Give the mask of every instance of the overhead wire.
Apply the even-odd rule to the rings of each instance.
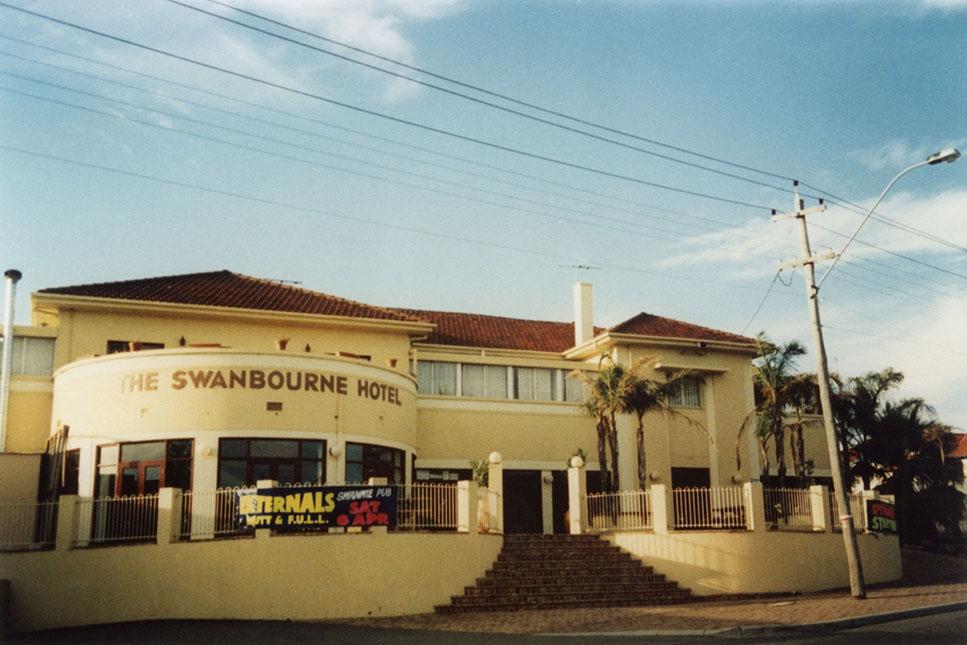
[[[0,33],[0,39],[12,41],[52,52],[70,58],[80,60],[140,77],[157,81],[232,102],[349,133],[369,139],[423,152],[435,156],[514,176],[565,189],[639,207],[730,227],[735,224],[726,221],[588,189],[569,183],[560,182],[527,173],[485,163],[479,161],[351,128],[331,122],[295,113],[161,77],[63,50],[6,35]],[[7,55],[30,62],[59,69],[128,87],[136,87],[113,80],[73,70],[34,59],[3,52]],[[493,177],[487,179],[543,193],[558,196],[552,192]],[[643,215],[639,212],[586,200],[585,203],[614,209],[629,213]],[[179,98],[175,100],[191,103],[185,99]],[[582,201],[578,198],[567,197],[571,200]]]
[[[394,59],[293,25],[219,0],[205,0],[210,3],[265,22],[387,62],[437,79],[540,112],[668,149],[739,169],[792,182],[794,178],[721,158],[607,126],[516,98]],[[787,188],[757,181],[632,146],[514,110],[374,65],[302,42],[192,5],[179,0],[165,0],[169,3],[328,55],[440,91],[546,124],[661,158],[785,192],[792,192]],[[948,240],[875,212],[873,218],[882,223],[963,252],[967,249]],[[803,186],[834,199],[842,207],[862,215],[866,213],[860,206],[813,185],[799,182]],[[817,196],[803,195],[812,198]]]
[[[543,206],[558,211],[570,212],[594,219],[620,223],[677,236],[683,240],[692,240],[706,244],[716,244],[700,235],[690,235],[677,230],[671,230],[621,218],[608,216],[491,190],[390,166],[257,134],[246,130],[242,130],[179,114],[107,97],[99,94],[0,70],[0,74],[42,85],[95,98],[138,110],[142,110],[228,132],[372,167],[506,199]],[[298,162],[443,195],[562,221],[566,221],[647,238],[676,242],[681,240],[610,226],[604,226],[588,221],[485,200],[360,172],[337,166],[319,163],[273,152],[168,126],[119,115],[10,88],[0,86],[0,90],[34,99],[140,124],[167,132],[171,132]]]
[[[532,255],[554,260],[573,263],[583,261],[572,257],[526,248],[396,224],[316,208],[312,208],[279,200],[264,198],[156,176],[92,163],[17,147],[0,144],[0,149],[35,157],[149,181],[247,201],[255,203],[307,213],[432,237]],[[652,270],[626,264],[594,261],[595,266],[639,274],[700,283],[705,285],[720,284],[742,290],[761,291],[760,287],[705,277],[698,277],[671,272]]]
[[[0,1],[0,7],[23,13],[57,24],[88,33],[193,65],[259,84],[375,117],[520,156],[619,180],[677,193],[771,212],[772,207],[655,182],[512,147],[395,116],[314,93],[206,62],[51,16]]]
[[[0,50],[0,56],[6,56],[59,70],[76,75],[189,105],[273,127],[287,130],[375,153],[456,173],[467,176],[505,184],[549,195],[561,199],[576,201],[666,222],[679,227],[682,221],[656,215],[643,213],[588,200],[576,199],[522,184],[467,171],[444,165],[325,135],[319,133],[248,115],[150,89],[24,57]],[[143,106],[129,104],[104,96],[4,71],[7,75],[24,80],[90,96],[104,100],[117,102],[140,109],[148,110],[176,118],[183,119],[222,129],[222,126]],[[486,190],[497,195],[577,213],[640,226],[642,222],[604,216],[573,208]],[[658,230],[679,235],[681,231],[654,228]],[[473,190],[483,190],[470,186],[455,184]],[[393,168],[392,170],[406,174],[414,173]],[[702,224],[707,230],[712,230],[708,225]],[[429,178],[435,181],[444,181],[437,178]],[[328,152],[318,151],[323,154],[333,154]],[[361,163],[369,163],[354,158]]]

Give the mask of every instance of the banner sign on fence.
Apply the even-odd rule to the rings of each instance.
[[[397,525],[397,488],[393,486],[318,486],[308,487],[260,489],[254,491],[238,491],[238,521],[241,528],[269,528],[279,531],[317,530],[321,528],[389,526]]]
[[[894,505],[880,500],[867,500],[867,513],[868,531],[897,533],[897,525]]]

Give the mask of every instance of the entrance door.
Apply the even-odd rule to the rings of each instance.
[[[123,463],[119,465],[120,476],[117,482],[117,495],[121,496],[144,495],[158,494],[163,479],[164,461],[141,461],[135,462]]]
[[[503,470],[503,479],[504,534],[534,533],[539,534],[543,532],[541,471]]]

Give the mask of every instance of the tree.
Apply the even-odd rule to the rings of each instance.
[[[861,480],[866,488],[876,485],[881,492],[894,495],[901,541],[907,543],[938,540],[937,524],[941,525],[947,534],[959,541],[959,524],[964,508],[964,496],[953,486],[963,481],[963,472],[959,463],[946,459],[946,452],[954,441],[951,428],[937,419],[934,411],[922,398],[891,399],[889,395],[903,380],[903,374],[889,368],[849,379],[836,390],[834,402],[837,418],[841,426],[850,482]]]
[[[644,442],[644,416],[652,410],[679,416],[707,433],[704,426],[671,408],[668,401],[683,379],[690,376],[690,372],[681,372],[663,383],[643,376],[641,371],[656,364],[657,359],[649,358],[642,359],[628,369],[616,364],[610,356],[604,354],[599,361],[599,371],[593,378],[580,371],[573,372],[571,376],[581,379],[589,394],[584,406],[589,415],[595,417],[597,423],[599,464],[603,473],[607,473],[606,480],[602,482],[603,490],[615,492],[619,486],[617,416],[620,412],[634,414],[636,419],[637,475],[639,487],[644,490],[647,483],[647,466]],[[610,474],[607,470],[606,446],[610,450],[612,462]]]
[[[756,406],[749,414],[739,430],[736,448],[737,467],[741,469],[741,456],[740,443],[742,433],[747,426],[749,417],[755,415],[755,431],[759,446],[763,480],[767,481],[769,474],[768,444],[772,441],[775,453],[779,487],[784,486],[787,468],[785,461],[785,416],[797,400],[801,399],[802,380],[795,376],[796,358],[805,354],[807,350],[797,341],[791,341],[781,346],[774,346],[761,332],[756,339],[759,357],[755,362],[754,384],[756,397]],[[801,467],[805,468],[804,459]]]
[[[608,492],[616,492],[619,483],[618,448],[616,421],[616,416],[622,405],[625,370],[608,355],[603,355],[599,360],[599,369],[594,377],[589,377],[584,371],[576,370],[569,375],[579,379],[584,383],[587,393],[587,398],[583,406],[586,412],[596,420],[598,460],[602,479],[602,490]],[[607,448],[611,448],[612,468],[608,470]]]
[[[621,411],[635,415],[636,421],[637,477],[640,490],[645,490],[647,483],[647,465],[644,438],[644,418],[647,413],[657,411],[682,418],[690,425],[700,428],[708,434],[704,426],[675,410],[668,403],[686,378],[693,378],[692,373],[688,371],[681,371],[663,383],[643,376],[642,370],[657,363],[657,359],[647,358],[641,360],[624,374],[624,380]]]

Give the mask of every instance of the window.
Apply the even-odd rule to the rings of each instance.
[[[587,390],[585,385],[579,377],[571,376],[566,372],[564,379],[565,384],[564,389],[564,400],[568,402],[583,403],[587,397]],[[594,373],[586,373],[590,378],[594,378]]]
[[[79,490],[79,481],[80,449],[69,450],[64,453],[64,461],[60,491],[60,495],[77,495]]]
[[[95,497],[154,494],[162,487],[172,487],[191,491],[192,480],[193,439],[141,442],[98,446],[95,488]]]
[[[457,363],[451,363],[431,361],[418,361],[418,390],[422,394],[445,396],[457,396]]]
[[[701,407],[700,385],[701,383],[699,379],[692,377],[685,377],[678,380],[669,399],[669,404],[676,407],[689,407],[696,408]]]
[[[13,339],[11,370],[11,375],[40,376],[49,376],[53,373],[55,338],[16,336]],[[0,348],[4,341],[0,337]]]
[[[139,351],[164,349],[164,343],[113,340],[107,340],[106,353],[111,354],[132,351]],[[137,347],[137,349],[132,349],[132,347]]]
[[[453,470],[443,469],[418,469],[414,471],[414,477],[417,483],[426,482],[435,482],[454,483],[458,481],[469,481],[472,477],[472,473],[470,469],[457,469]]]
[[[552,401],[557,399],[556,393],[557,387],[557,376],[558,370],[542,368],[514,367],[515,384],[515,398],[522,400],[533,400]]]
[[[324,483],[326,476],[326,442],[318,440],[236,439],[221,439],[219,445],[218,487],[233,487],[254,485],[260,480],[275,480],[282,484],[295,483]]]
[[[369,444],[354,443],[346,442],[346,483],[359,483],[367,481],[370,477],[385,477],[389,483],[405,483],[405,475],[404,464],[405,455],[404,451],[387,447]]]
[[[507,366],[463,364],[462,369],[462,395],[467,397],[508,399],[507,376]]]

